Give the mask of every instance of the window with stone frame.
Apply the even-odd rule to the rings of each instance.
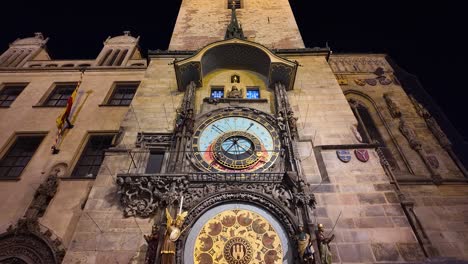
[[[0,107],[9,107],[16,99],[21,93],[23,91],[27,84],[7,84],[0,88]]]
[[[21,174],[24,169],[32,158],[37,149],[41,143],[44,137],[43,135],[37,135],[35,136],[31,135],[23,136],[17,136],[15,141],[6,153],[0,160],[0,179],[9,179],[18,178]]]
[[[231,9],[233,4],[234,4],[236,9],[241,9],[242,7],[241,0],[227,0],[227,8],[230,9]]]
[[[364,143],[374,143],[378,144],[379,148],[382,152],[392,168],[397,171],[401,170],[400,169],[391,151],[386,144],[373,119],[367,107],[361,103],[350,99],[350,105],[353,112],[355,116],[358,121],[358,131],[361,136]]]
[[[76,165],[72,173],[71,178],[95,178],[99,171],[105,156],[105,151],[111,146],[115,135],[113,134],[109,134],[107,135],[93,135],[89,136],[88,140]]]
[[[151,150],[149,156],[145,173],[151,174],[154,173],[160,173],[162,169],[163,165],[164,158],[165,154],[164,151],[160,150]]]
[[[116,84],[110,97],[108,101],[108,105],[121,106],[128,106],[130,105],[138,87],[139,83],[120,83]]]
[[[69,98],[77,87],[77,83],[67,83],[63,84],[56,84],[53,90],[49,96],[44,104],[45,106],[60,107],[65,107],[67,104]]]

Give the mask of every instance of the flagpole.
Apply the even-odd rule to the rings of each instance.
[[[63,141],[67,130],[73,128],[73,124],[70,121],[70,116],[73,115],[72,109],[78,89],[80,88],[84,75],[86,68],[80,68],[80,73],[81,71],[80,77],[77,83],[77,85],[73,92],[68,99],[65,111],[56,119],[57,127],[57,131],[54,144],[51,148],[52,150],[52,154],[58,154],[60,150],[59,147]],[[65,122],[67,126],[65,128]]]

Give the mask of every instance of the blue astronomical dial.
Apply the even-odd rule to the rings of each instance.
[[[193,151],[197,165],[205,170],[214,171],[243,171],[247,172],[262,171],[271,166],[278,156],[280,145],[278,135],[275,128],[264,118],[250,113],[237,113],[236,115],[220,114],[210,117],[201,124],[195,132],[192,144]]]

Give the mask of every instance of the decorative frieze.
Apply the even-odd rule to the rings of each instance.
[[[372,73],[376,71],[376,69],[380,67],[386,71],[390,71],[391,69],[390,65],[389,65],[384,57],[374,57],[368,56],[364,57],[356,56],[332,56],[329,61],[331,67],[334,73],[358,73],[356,72],[362,73]]]
[[[171,145],[173,138],[173,134],[171,133],[152,133],[140,132],[137,134],[136,147],[147,148],[158,146],[167,146]]]

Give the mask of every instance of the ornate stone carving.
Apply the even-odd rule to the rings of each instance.
[[[65,254],[65,251],[59,238],[54,236],[51,231],[47,229],[42,232],[36,218],[34,220],[26,218],[25,219],[21,219],[16,227],[9,227],[7,232],[0,235],[0,263],[17,263],[40,264],[60,264]],[[20,259],[22,262],[14,262],[15,259]]]
[[[137,135],[136,147],[151,147],[165,145],[169,145],[172,143],[173,137],[172,133],[151,133],[139,132]]]
[[[400,108],[396,102],[391,94],[387,93],[386,92],[383,96],[385,100],[391,115],[393,118],[397,118],[401,117],[401,113]]]
[[[187,187],[187,183],[185,177],[143,177],[145,176],[137,177],[126,176],[128,177],[117,177],[117,184],[119,188],[120,199],[121,203],[124,208],[124,215],[127,217],[132,216],[149,217],[154,213],[158,206],[166,206],[174,203],[178,203],[179,199]]]
[[[198,217],[208,210],[221,204],[228,202],[246,202],[260,206],[274,215],[282,224],[291,240],[295,239],[297,218],[291,213],[283,210],[281,206],[280,206],[271,199],[262,194],[249,191],[241,191],[229,191],[213,194],[209,196],[196,205],[189,213],[189,214],[185,220],[184,227],[192,226]],[[183,243],[180,241],[184,241],[188,233],[183,233],[181,238],[177,244],[176,262],[179,264],[183,264],[182,254],[183,256]]]
[[[440,127],[435,119],[424,106],[417,101],[412,95],[409,96],[418,115],[424,118],[429,129],[436,138],[441,146],[446,149],[451,148],[451,143],[447,136],[446,135]]]
[[[35,193],[34,198],[26,212],[25,217],[34,218],[41,217],[44,213],[50,201],[54,196],[57,190],[58,186],[58,181],[56,175],[50,175],[38,188]]]
[[[58,184],[57,176],[58,170],[54,174],[49,176],[37,189],[33,200],[25,214],[24,218],[19,219],[16,225],[8,227],[7,232],[0,235],[0,262],[3,263],[17,259],[21,259],[24,263],[47,264],[61,263],[65,253],[65,251],[59,238],[54,236],[52,232],[48,229],[40,226],[38,220],[44,213],[50,201],[54,196],[57,190]]]
[[[442,147],[446,149],[451,148],[451,143],[447,136],[446,135],[442,130],[435,119],[432,117],[428,118],[426,118],[426,123],[429,129],[437,139]]]
[[[411,148],[415,149],[416,150],[421,150],[421,143],[413,129],[408,125],[406,121],[402,118],[400,121],[400,125],[399,128],[402,133],[405,137],[409,143]]]
[[[424,118],[424,119],[432,117],[425,107],[421,104],[411,95],[409,95],[409,97],[416,111],[419,116]]]

